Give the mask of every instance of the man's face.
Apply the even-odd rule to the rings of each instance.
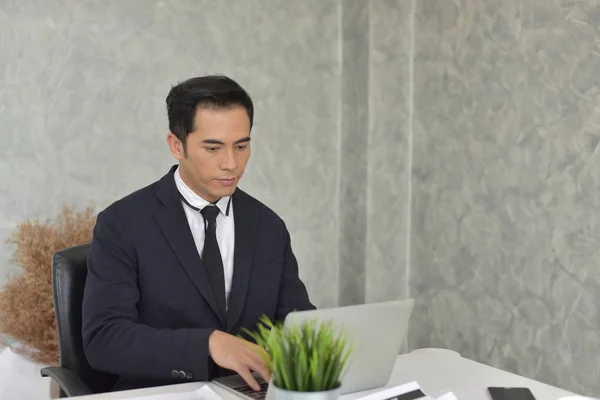
[[[194,131],[188,135],[184,153],[183,144],[170,132],[167,139],[172,153],[179,161],[181,176],[185,183],[200,196],[210,202],[216,202],[219,198],[232,195],[236,188],[243,174],[250,155],[250,120],[244,107],[235,107],[224,109],[200,108],[196,111]]]

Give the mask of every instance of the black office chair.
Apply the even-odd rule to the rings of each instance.
[[[57,251],[54,255],[52,261],[52,285],[59,349],[59,367],[48,367],[41,370],[42,376],[49,377],[58,383],[60,387],[60,398],[107,392],[111,391],[118,378],[114,375],[95,370],[90,366],[84,354],[82,334],[82,304],[83,294],[87,273],[87,257],[90,245],[86,244]]]

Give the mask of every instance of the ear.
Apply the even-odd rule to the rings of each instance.
[[[167,143],[172,154],[177,160],[181,160],[186,158],[186,154],[185,149],[183,144],[173,133],[169,132],[167,136]]]

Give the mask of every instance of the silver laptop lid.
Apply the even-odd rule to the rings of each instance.
[[[336,328],[341,329],[350,334],[355,347],[348,366],[342,378],[342,394],[366,390],[383,386],[388,383],[398,354],[405,338],[414,302],[413,298],[404,300],[322,309],[295,312],[288,314],[284,323],[284,327],[291,327],[304,321],[315,320],[320,322],[331,321]]]

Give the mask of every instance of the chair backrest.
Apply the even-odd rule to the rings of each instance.
[[[65,249],[55,252],[52,261],[52,280],[53,298],[55,310],[59,349],[59,366],[70,370],[83,380],[93,393],[101,393],[111,391],[118,378],[114,375],[105,373],[93,369],[89,364],[83,350],[82,327],[82,305],[83,295],[87,273],[87,258],[90,246],[86,244]]]

